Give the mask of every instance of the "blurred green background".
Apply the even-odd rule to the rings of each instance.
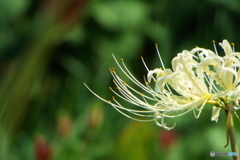
[[[211,122],[211,107],[206,105],[199,119],[195,119],[192,112],[176,119],[172,119],[169,124],[177,123],[176,127],[169,132],[158,127],[154,122],[144,123],[136,122],[125,117],[90,93],[83,84],[83,81],[94,91],[106,99],[111,99],[112,94],[108,87],[113,85],[111,75],[107,68],[114,67],[119,71],[112,57],[113,52],[117,58],[124,58],[126,65],[139,80],[143,82],[143,77],[147,72],[141,61],[140,56],[144,57],[149,69],[161,67],[154,44],[158,43],[161,54],[166,67],[170,67],[172,57],[183,50],[190,50],[196,46],[213,49],[212,41],[221,42],[224,38],[236,44],[235,50],[240,51],[240,22],[240,2],[236,0],[197,0],[193,1],[185,0],[140,0],[136,1],[130,0],[39,0],[1,0],[0,5],[0,155],[1,160],[141,160],[151,160],[162,159],[166,160],[205,159],[231,159],[231,157],[210,157],[210,151],[221,152],[231,152],[230,146],[223,148],[226,143],[225,126],[225,116],[222,111],[218,123]],[[234,117],[239,142],[239,121]],[[221,48],[217,46],[219,52],[223,52]]]

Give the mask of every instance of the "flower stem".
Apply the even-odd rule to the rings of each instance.
[[[232,116],[232,114],[230,120],[229,124],[230,122],[229,135],[231,146],[232,152],[236,152],[238,154],[237,156],[233,156],[233,160],[240,160],[239,155],[237,143],[236,137],[234,129],[234,124]]]
[[[225,110],[225,111],[227,118],[227,125],[226,123],[227,131],[227,145],[225,147],[228,145],[228,141],[230,140],[231,148],[232,152],[238,153],[237,154],[237,156],[233,156],[233,160],[240,160],[239,155],[237,143],[236,137],[234,129],[234,124],[232,116],[233,106],[233,104],[232,103],[228,103],[226,106],[227,110]]]

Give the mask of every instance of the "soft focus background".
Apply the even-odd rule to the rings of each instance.
[[[183,50],[190,50],[196,46],[213,49],[212,40],[216,40],[216,45],[224,39],[234,42],[236,51],[240,51],[240,22],[240,2],[236,0],[197,0],[193,1],[185,0],[137,0],[48,0],[1,0],[0,5],[0,155],[0,160],[119,160],[151,160],[162,159],[166,160],[205,159],[232,159],[228,157],[210,157],[210,151],[221,152],[231,152],[230,146],[223,148],[226,143],[225,126],[225,116],[222,111],[218,123],[210,122],[211,112],[211,107],[206,105],[199,119],[195,119],[193,113],[191,112],[179,118],[168,121],[170,126],[177,121],[176,127],[170,131],[165,131],[152,122],[142,123],[128,119],[90,93],[83,84],[83,81],[94,91],[106,99],[111,99],[113,94],[107,87],[114,86],[108,68],[113,67],[120,71],[113,59],[112,52],[118,58],[124,58],[126,65],[139,80],[143,82],[143,77],[147,72],[141,61],[140,56],[144,57],[149,68],[161,67],[154,44],[158,43],[161,54],[166,67],[170,67],[172,57]],[[237,135],[240,135],[239,122],[235,116]],[[222,54],[222,49],[217,45],[218,51]],[[236,137],[240,143],[240,136]],[[126,82],[130,81],[125,78]]]

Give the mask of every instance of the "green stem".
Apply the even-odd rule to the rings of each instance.
[[[240,160],[238,149],[236,137],[234,129],[234,124],[233,119],[231,114],[231,116],[229,124],[229,135],[231,146],[231,148],[232,152],[236,152],[238,154],[237,156],[233,156],[233,160]]]
[[[234,124],[233,120],[232,113],[234,110],[234,108],[233,103],[227,103],[226,105],[225,114],[226,112],[227,121],[226,125],[227,133],[227,145],[225,147],[229,144],[228,143],[230,139],[231,147],[232,152],[234,152],[238,154],[237,156],[233,156],[233,160],[240,160],[239,155],[237,143],[236,137],[234,129]]]

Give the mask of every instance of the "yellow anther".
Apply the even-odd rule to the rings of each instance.
[[[215,40],[212,40],[212,43],[215,43]]]
[[[193,100],[191,96],[190,98],[192,100]]]
[[[158,45],[159,44],[155,43],[155,46],[158,47]]]
[[[144,83],[148,85],[150,83],[146,82]]]
[[[154,80],[155,83],[158,81]]]
[[[126,82],[124,81],[122,81],[122,84],[126,84]]]
[[[119,59],[123,62],[124,61],[123,58],[121,58]]]
[[[122,88],[116,87],[117,90],[120,90]]]
[[[109,99],[107,102],[111,103],[111,101]]]
[[[142,96],[144,96],[144,94],[142,93],[139,94]]]
[[[144,59],[143,56],[139,57],[143,60]]]
[[[116,81],[114,78],[113,80],[114,84]]]
[[[189,88],[187,89],[191,90],[193,89]]]
[[[115,98],[113,95],[112,97],[113,101]]]
[[[235,46],[235,44],[233,43],[230,44],[233,46]]]
[[[111,89],[113,88],[109,87],[110,90],[113,90]]]
[[[197,45],[195,48],[199,48]]]

